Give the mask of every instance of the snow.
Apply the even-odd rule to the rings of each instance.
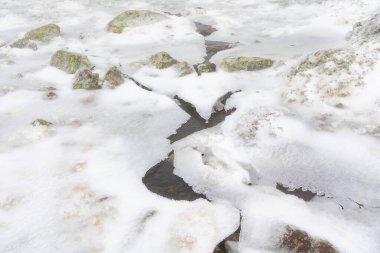
[[[240,241],[228,243],[240,253],[282,252],[277,245],[286,225],[296,226],[314,237],[329,241],[339,252],[366,253],[376,252],[380,246],[380,113],[378,47],[378,0],[230,0],[226,1],[198,0],[155,0],[133,1],[109,0],[46,1],[34,0],[20,1],[0,0],[0,252],[8,253],[61,252],[114,252],[211,253],[217,245],[241,226]],[[218,53],[209,60],[217,65],[226,56],[257,56],[271,58],[276,62],[273,68],[255,72],[226,72],[218,68],[216,72],[179,77],[174,68],[159,70],[149,65],[149,56],[165,50],[176,59],[194,65],[202,62],[206,54],[205,39],[197,32],[193,20],[210,24],[219,30],[205,38],[211,41],[238,42],[235,47]],[[72,90],[73,76],[48,65],[52,54],[62,49],[87,55],[102,79],[109,68],[114,65],[153,91],[146,91],[129,80],[116,89]],[[211,201],[200,199],[192,202],[169,200],[150,192],[140,180],[150,168],[165,158],[173,148],[175,152],[174,173]],[[229,91],[238,91],[227,102],[226,109],[237,108],[235,112],[219,125],[193,134],[171,145],[167,138],[191,117],[172,100],[175,95],[193,104],[201,117],[210,119],[215,101]],[[129,28],[119,35],[104,31],[107,23],[123,10],[154,10],[169,18],[151,25]],[[38,43],[38,50],[11,48],[9,44],[20,38],[29,30],[48,23],[57,23],[63,35],[46,44]],[[309,202],[276,190],[276,183],[295,189],[309,190],[319,194]],[[342,49],[332,60],[318,61],[314,53]],[[345,95],[326,92],[339,85],[338,81],[346,81]],[[39,118],[52,122],[54,126],[32,126],[31,122]],[[316,64],[294,74],[305,59],[312,59]],[[346,69],[333,60],[345,60],[353,53],[355,58]],[[45,99],[49,89],[58,95],[55,100]],[[363,27],[356,25],[361,20]]]

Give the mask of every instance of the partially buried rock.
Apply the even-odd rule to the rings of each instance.
[[[166,16],[159,13],[154,12],[145,10],[130,10],[122,13],[115,17],[112,21],[108,23],[106,30],[109,32],[116,33],[122,33],[125,27],[134,27],[144,25],[154,24],[155,23],[163,20],[167,18]]]
[[[163,69],[168,68],[178,63],[178,61],[173,58],[166,52],[160,52],[158,53],[153,55],[150,59],[150,63],[154,66],[159,69]]]
[[[60,36],[60,28],[58,25],[52,24],[48,24],[35,29],[30,31],[26,33],[24,37],[18,40],[12,44],[10,46],[14,48],[28,48],[37,49],[37,44],[32,41],[44,42],[48,42],[52,40],[54,38]]]
[[[292,228],[289,226],[287,226],[285,234],[282,237],[280,241],[280,248],[287,250],[288,252],[301,253],[339,253],[329,242],[322,240],[317,240],[313,238],[308,234],[304,231],[297,229]]]
[[[194,71],[192,67],[186,62],[180,62],[175,65],[175,67],[180,77],[182,77],[193,73]]]
[[[52,123],[47,121],[43,119],[37,119],[35,120],[31,123],[33,127],[34,126],[35,127],[40,126],[44,126],[46,127],[54,125]]]
[[[58,50],[52,57],[51,60],[50,65],[55,67],[70,74],[74,74],[79,68],[84,67],[90,68],[91,64],[88,59],[87,56],[82,55],[82,54],[70,52],[62,50]]]
[[[200,74],[205,73],[215,72],[216,70],[216,65],[212,63],[208,62],[203,62],[205,63],[202,63],[196,66],[196,68],[198,75],[202,75]]]
[[[116,87],[124,83],[124,79],[122,73],[119,68],[115,67],[117,66],[112,66],[107,72],[104,79],[108,85],[112,87]]]
[[[273,66],[274,62],[273,60],[259,57],[228,57],[224,59],[223,59],[221,63],[221,67],[225,70],[229,72],[238,71],[253,71],[265,69],[270,67]]]
[[[75,80],[73,85],[73,89],[85,89],[89,90],[100,89],[101,87],[99,84],[99,74],[95,73],[91,73],[93,72],[89,69],[85,68],[81,69],[80,69],[76,75]]]

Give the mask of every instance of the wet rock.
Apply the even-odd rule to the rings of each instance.
[[[195,66],[196,70],[199,76],[200,75],[204,73],[208,73],[215,72],[216,70],[216,65],[212,63],[208,62],[205,62]]]
[[[352,31],[348,33],[346,37],[348,40],[362,44],[380,38],[380,13],[378,13],[373,16],[367,20],[362,21],[355,24],[353,27]]]
[[[199,198],[206,198],[204,196],[193,191],[193,190],[182,178],[178,176],[173,173],[174,167],[173,163],[174,159],[174,154],[175,153],[171,152],[166,159],[162,161],[150,169],[145,175],[142,180],[144,184],[150,191],[167,198],[177,200],[186,200],[191,201],[195,200]]]
[[[152,24],[163,20],[167,18],[166,16],[155,12],[143,10],[130,10],[122,13],[115,17],[112,21],[108,23],[106,29],[108,32],[117,33],[122,33],[125,27],[133,27]]]
[[[293,253],[338,253],[338,251],[334,248],[332,244],[326,241],[312,238],[309,234],[304,231],[287,226],[285,233],[280,240],[280,248],[288,251]]]
[[[73,89],[88,89],[86,90],[100,89],[101,87],[99,84],[99,74],[95,73],[92,73],[92,71],[90,69],[84,68],[80,70],[79,70],[77,74],[76,75],[75,80],[73,84]]]
[[[153,55],[150,59],[150,63],[154,66],[159,69],[163,69],[168,68],[178,63],[178,61],[173,58],[166,52],[160,52],[158,53]]]
[[[45,94],[44,98],[48,100],[52,100],[57,98],[57,94],[55,92],[51,91],[49,91],[49,92]]]
[[[198,22],[194,22],[194,23],[196,27],[196,31],[200,34],[206,37],[207,36],[208,36],[217,31],[217,29],[209,25]]]
[[[233,48],[236,44],[237,43],[232,43],[220,41],[210,41],[206,40],[205,43],[206,49],[206,53],[205,62],[207,62],[216,54],[221,51]]]
[[[194,71],[192,67],[186,62],[182,62],[175,64],[175,67],[177,71],[179,76],[182,77],[193,73]]]
[[[36,127],[39,126],[47,126],[45,127],[51,126],[54,124],[43,119],[40,118],[35,120],[31,123],[31,125]]]
[[[276,184],[276,189],[277,189],[286,194],[293,195],[305,201],[311,201],[317,194],[313,192],[308,190],[304,190],[301,188],[299,188],[292,190],[279,183]]]
[[[58,25],[52,24],[48,24],[35,29],[30,31],[26,33],[24,37],[18,40],[12,44],[10,46],[14,48],[31,48],[35,50],[37,49],[37,45],[34,41],[44,42],[48,42],[52,40],[54,38],[60,36],[60,28]]]
[[[107,72],[105,76],[104,81],[106,81],[108,85],[112,87],[116,87],[124,83],[124,80],[123,75],[119,68],[115,67],[117,66],[112,66]]]
[[[274,60],[258,57],[227,57],[221,61],[221,66],[224,70],[229,72],[238,71],[255,71],[265,69],[270,67],[274,64]]]
[[[50,65],[55,67],[70,74],[74,74],[79,68],[84,67],[90,68],[91,64],[88,59],[87,56],[82,55],[82,54],[70,52],[62,50],[58,50],[52,57],[50,63]]]

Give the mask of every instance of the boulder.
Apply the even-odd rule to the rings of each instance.
[[[119,68],[115,67],[117,66],[112,66],[107,72],[105,76],[104,81],[106,81],[108,85],[112,87],[116,87],[124,83],[124,80],[123,75]]]
[[[194,71],[192,67],[186,62],[181,62],[176,64],[175,63],[175,67],[180,77],[182,77],[193,73]]]
[[[79,68],[84,67],[90,68],[91,64],[88,59],[87,56],[85,56],[81,54],[70,52],[62,50],[58,50],[52,57],[50,63],[50,65],[55,67],[70,74],[74,74]]]
[[[78,71],[76,75],[75,80],[73,84],[73,89],[85,89],[89,90],[100,89],[101,87],[99,84],[99,74],[95,73],[91,73],[93,72],[91,70],[87,68],[83,68]]]
[[[208,62],[203,62],[205,63],[202,63],[196,66],[197,73],[200,75],[203,73],[208,73],[217,71],[216,70],[216,65],[212,63]]]
[[[178,63],[178,61],[173,58],[166,52],[160,52],[158,53],[153,55],[150,59],[150,63],[154,66],[159,69],[163,69],[168,68]]]
[[[52,40],[54,38],[60,36],[60,28],[58,25],[52,24],[48,24],[35,29],[28,32],[24,35],[24,37],[16,41],[10,45],[11,47],[16,48],[31,48],[35,50],[37,49],[37,44],[32,41],[44,42],[48,42]]]
[[[122,33],[125,27],[133,27],[152,24],[163,20],[167,18],[166,16],[159,13],[154,12],[145,10],[130,10],[122,13],[117,16],[111,21],[107,25],[106,29],[108,32],[117,33]]]
[[[265,69],[270,67],[274,64],[274,60],[258,57],[246,57],[242,56],[240,57],[228,57],[222,60],[221,65],[221,66],[224,70],[229,72],[238,71],[255,71]]]

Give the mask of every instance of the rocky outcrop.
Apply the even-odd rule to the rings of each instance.
[[[112,87],[116,87],[124,83],[124,80],[123,75],[119,68],[116,67],[116,66],[112,66],[107,72],[105,76],[104,80],[108,86]]]
[[[150,63],[154,66],[159,69],[163,69],[168,68],[178,63],[179,62],[172,57],[166,52],[160,52],[155,54],[150,58]]]
[[[150,11],[144,10],[130,10],[122,13],[117,16],[111,21],[107,25],[106,29],[108,32],[117,33],[122,33],[125,27],[133,27],[152,24],[163,20],[167,18],[165,15],[158,13]]]
[[[50,65],[55,67],[70,74],[74,74],[79,68],[84,67],[90,68],[91,64],[87,57],[81,54],[66,51],[62,50],[58,50],[51,58]]]
[[[73,89],[85,89],[89,90],[100,89],[101,87],[99,84],[99,74],[95,73],[91,73],[93,72],[89,69],[85,68],[81,69],[80,69],[76,75],[75,80],[73,84]]]
[[[240,57],[228,57],[222,60],[220,64],[222,68],[226,71],[230,72],[237,71],[255,71],[265,69],[270,67],[274,64],[274,60],[258,57],[246,57],[242,56]]]
[[[30,124],[35,127],[40,126],[49,127],[47,126],[51,126],[54,124],[43,119],[40,118],[35,120]]]
[[[27,32],[24,37],[16,41],[10,45],[11,47],[16,48],[31,48],[35,50],[37,49],[37,44],[34,42],[48,42],[52,40],[54,38],[60,36],[60,28],[58,25],[52,24],[48,24]]]
[[[378,13],[373,16],[367,20],[362,21],[355,24],[353,27],[352,31],[348,33],[347,38],[349,41],[361,44],[369,42],[373,40],[378,40],[380,37],[380,13]]]

